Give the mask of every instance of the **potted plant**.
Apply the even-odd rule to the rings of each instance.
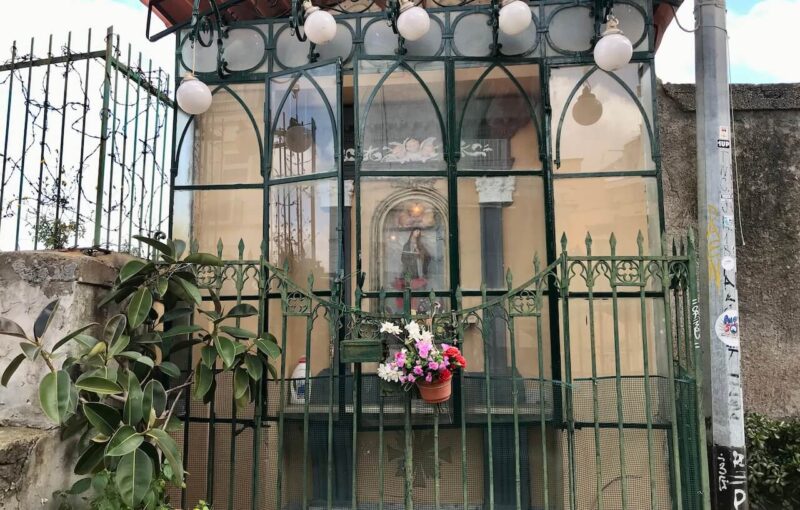
[[[416,385],[423,400],[432,404],[444,402],[450,398],[453,372],[458,369],[466,369],[466,361],[457,347],[444,343],[437,343],[432,331],[412,320],[403,327],[391,322],[382,322],[380,331],[389,335],[400,341],[403,346],[378,366],[378,376],[385,381],[399,384],[406,392]]]

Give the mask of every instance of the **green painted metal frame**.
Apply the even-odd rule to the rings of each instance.
[[[174,121],[172,172],[173,191],[264,189],[266,205],[270,186],[336,177],[339,186],[337,227],[339,262],[330,289],[314,290],[312,280],[303,285],[291,281],[286,268],[273,267],[268,259],[268,247],[263,242],[259,261],[242,261],[243,247],[239,248],[239,259],[229,263],[237,275],[258,267],[259,294],[244,296],[239,285],[235,299],[258,299],[265,311],[271,299],[281,301],[280,344],[287,346],[287,322],[290,317],[306,318],[305,353],[310,358],[313,324],[323,315],[330,331],[330,366],[334,366],[338,342],[355,336],[358,325],[379,319],[363,310],[364,301],[402,298],[405,318],[410,318],[411,299],[449,298],[455,318],[475,317],[482,325],[484,340],[489,332],[485,315],[499,305],[507,312],[512,366],[517,369],[514,317],[537,316],[537,351],[550,350],[550,380],[545,378],[545,356],[539,356],[537,381],[540,402],[552,398],[552,417],[541,406],[534,421],[540,432],[544,508],[579,508],[575,434],[585,426],[592,429],[596,481],[592,486],[598,509],[604,507],[603,461],[600,448],[606,430],[615,429],[618,434],[622,509],[630,509],[625,438],[630,430],[645,430],[647,447],[650,508],[708,508],[708,483],[703,450],[686,451],[676,422],[679,413],[687,413],[687,403],[678,398],[679,388],[690,387],[700,393],[699,347],[690,344],[686,325],[676,325],[674,335],[687,343],[673,348],[670,317],[680,309],[688,318],[687,302],[695,297],[693,240],[681,254],[646,254],[640,233],[638,254],[617,256],[612,236],[610,256],[592,255],[592,237],[586,237],[586,255],[568,255],[564,238],[559,248],[555,228],[554,183],[560,179],[628,176],[655,180],[659,199],[659,230],[664,234],[664,221],[652,51],[636,51],[633,61],[649,67],[651,95],[650,115],[628,86],[612,72],[612,78],[628,93],[644,118],[654,163],[652,168],[613,172],[561,173],[552,170],[558,164],[561,134],[566,110],[583,81],[598,69],[592,67],[574,87],[556,123],[550,102],[550,75],[556,68],[593,65],[590,53],[562,50],[553,45],[547,26],[561,9],[590,5],[589,1],[536,3],[535,22],[545,21],[532,47],[522,55],[489,57],[459,57],[453,43],[453,27],[465,14],[488,13],[489,6],[428,9],[442,18],[443,41],[437,56],[365,55],[362,36],[369,25],[378,21],[378,14],[363,13],[339,15],[353,35],[354,45],[337,77],[352,72],[354,91],[359,91],[359,62],[384,61],[392,63],[380,83],[396,68],[414,74],[431,100],[433,95],[413,68],[416,63],[441,63],[447,97],[454,97],[455,72],[459,65],[482,65],[487,67],[468,95],[472,96],[491,70],[501,68],[521,92],[521,86],[508,69],[516,65],[536,64],[540,67],[541,109],[529,104],[539,140],[541,168],[504,172],[462,171],[458,165],[458,135],[463,119],[452,100],[436,111],[445,148],[446,171],[375,172],[361,169],[362,126],[369,112],[360,112],[361,101],[354,99],[355,147],[354,194],[356,254],[361,254],[361,177],[368,176],[442,177],[448,182],[450,288],[434,291],[364,290],[360,255],[353,276],[344,277],[350,269],[343,267],[343,174],[340,160],[336,172],[273,181],[269,176],[271,145],[268,128],[262,134],[254,124],[262,148],[262,183],[176,185],[180,147],[191,124],[191,118],[180,131]],[[545,192],[546,267],[542,269],[537,257],[532,280],[514,288],[512,274],[507,274],[507,290],[460,288],[457,186],[459,178],[489,175],[529,175],[542,179]],[[644,405],[644,423],[626,421],[622,408],[624,386],[630,378],[621,372],[618,302],[640,299]],[[278,508],[285,508],[284,434],[287,424],[287,367],[285,358],[280,359],[279,380],[264,385],[252,419],[231,418],[235,424],[253,428],[253,450],[258,458],[262,450],[262,429],[273,424],[279,430],[274,498]],[[653,421],[653,380],[663,380],[663,376],[651,375],[646,303],[663,300],[670,361],[666,380],[670,389],[671,421],[664,423]],[[599,300],[611,300],[614,319],[616,421],[602,421],[599,384],[607,378],[599,376],[596,358],[595,304]],[[303,75],[326,62],[282,70],[274,52],[283,21],[232,23],[231,29],[264,26],[265,56],[252,69],[233,73],[222,83],[212,75],[200,75],[210,83],[218,83],[236,97],[253,123],[253,113],[227,84],[261,82],[280,75]],[[342,389],[347,378],[352,379],[352,409],[360,409],[363,383],[369,378],[356,363],[350,372],[329,370],[326,507],[333,509],[333,424],[349,415],[343,399],[334,406],[334,383]],[[572,379],[569,300],[588,301],[591,378]],[[468,397],[462,380],[457,381],[453,404],[457,409],[454,424],[440,425],[440,408],[433,413],[435,464],[434,508],[440,509],[439,433],[454,426],[460,430],[463,446],[471,424],[464,406]],[[405,509],[413,509],[413,434],[419,427],[410,394],[406,396],[400,429],[404,435]],[[671,503],[660,502],[656,493],[655,434],[668,433]],[[512,418],[514,441],[514,496],[516,508],[521,508],[520,425],[531,420],[520,413],[518,379],[512,378]],[[378,404],[378,509],[384,509],[384,432],[398,426],[387,424],[385,399]],[[352,466],[351,509],[359,509],[357,477],[358,431],[375,429],[363,424],[362,412],[351,411]],[[303,479],[300,507],[309,509],[308,481],[310,405],[306,400],[303,412]],[[591,420],[575,417],[574,386],[591,382]],[[253,465],[250,508],[260,508],[266,496],[260,460]],[[566,434],[566,465],[552,465],[550,435]],[[486,429],[491,443],[493,377],[488,372],[481,375],[485,383]],[[629,4],[645,14],[645,29],[637,45],[646,41],[651,49],[654,39],[651,3],[644,6]],[[470,507],[468,491],[468,453],[461,447],[463,507]],[[705,444],[702,415],[694,408],[692,430],[699,446]],[[208,417],[186,415],[187,422],[213,424],[226,422],[213,414]],[[521,297],[536,303],[535,310],[511,312]],[[277,413],[271,416],[266,405],[271,391],[278,391]],[[577,271],[585,278],[583,288],[573,291],[570,284]],[[489,487],[493,488],[492,447],[487,451]],[[176,37],[176,68],[180,69],[183,38]],[[454,320],[457,337],[464,339],[465,321]],[[351,305],[343,289],[355,283],[355,300]],[[481,304],[471,308],[463,307],[464,298],[480,298]],[[233,484],[231,475],[226,507],[233,508]],[[697,477],[687,482],[685,464],[691,464]],[[264,231],[269,232],[269,207],[264,207]],[[489,491],[486,507],[495,509],[494,491]],[[567,485],[568,501],[561,502],[563,490],[551,483]],[[550,336],[543,335],[541,319],[550,323]],[[610,291],[597,283],[606,277]],[[628,279],[635,266],[638,280]],[[657,280],[660,291],[646,284]],[[214,497],[213,478],[207,496]],[[271,106],[267,104],[265,118],[270,119]],[[307,373],[305,384],[315,382]],[[268,317],[261,326],[270,329]],[[673,363],[683,371],[676,375]]]

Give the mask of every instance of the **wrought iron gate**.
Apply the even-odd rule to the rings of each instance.
[[[340,275],[330,290],[317,291],[312,276],[305,282],[292,281],[287,270],[260,260],[244,260],[244,243],[238,246],[239,257],[220,268],[201,268],[203,284],[233,302],[258,301],[266,319],[257,327],[275,333],[283,349],[276,376],[265,382],[253,406],[244,411],[235,410],[229,374],[220,374],[214,396],[206,403],[186,399],[182,437],[189,481],[181,496],[183,508],[201,498],[220,508],[435,508],[630,509],[653,508],[703,509],[707,496],[702,419],[698,413],[700,351],[694,331],[697,315],[693,240],[662,249],[665,255],[645,255],[641,236],[637,255],[617,255],[615,237],[610,238],[610,255],[592,255],[593,240],[587,236],[584,255],[567,254],[564,238],[560,255],[548,266],[534,260],[532,278],[521,283],[508,273],[505,290],[492,292],[484,285],[478,298],[455,292],[449,308],[442,296],[406,287],[401,291],[381,291],[379,299],[369,300],[362,294],[363,275],[354,282],[353,291]],[[455,380],[453,399],[437,406],[427,405],[410,393],[386,392],[370,363],[350,363],[345,347],[350,340],[377,339],[377,324],[384,319],[429,321],[440,334],[450,335],[467,355],[471,366]],[[292,379],[292,346],[304,356],[308,369],[301,379]],[[563,377],[558,381],[549,374],[549,358],[560,355]]]

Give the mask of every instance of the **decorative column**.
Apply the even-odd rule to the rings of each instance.
[[[477,177],[475,182],[480,208],[481,270],[482,280],[488,289],[506,289],[505,275],[503,227],[503,208],[513,203],[516,180],[515,176]],[[493,463],[495,504],[499,507],[513,507],[516,503],[515,448],[513,423],[496,423],[492,429]],[[484,370],[488,370],[492,376],[500,378],[492,383],[492,405],[512,406],[512,380],[519,374],[513,374],[507,362],[508,356],[506,341],[506,323],[499,312],[487,328],[488,337],[483,339],[488,345],[489,359],[484,361]],[[524,427],[519,429],[520,469],[522,507],[527,509],[530,492],[527,488],[530,479],[527,440],[527,432]],[[520,388],[518,399],[526,393]]]

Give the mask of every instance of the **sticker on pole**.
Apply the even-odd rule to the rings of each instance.
[[[723,148],[727,149],[731,148],[730,134],[730,130],[728,126],[720,126],[718,135],[717,144],[718,148]]]
[[[718,338],[725,344],[730,347],[738,348],[740,343],[739,336],[738,310],[725,310],[717,319],[715,323],[715,332]]]

